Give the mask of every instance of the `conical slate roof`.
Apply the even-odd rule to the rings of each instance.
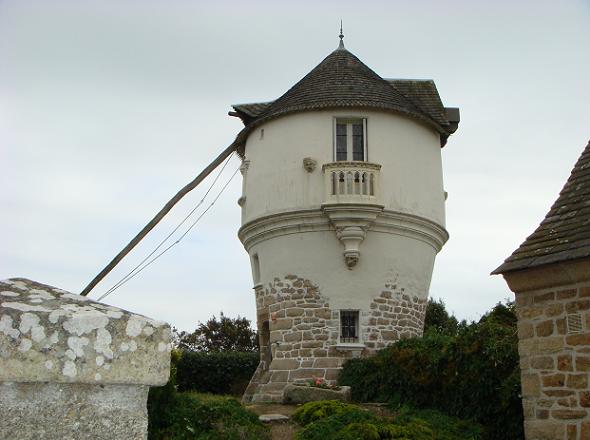
[[[590,257],[590,142],[589,142],[573,169],[569,178],[549,212],[539,226],[502,265],[495,270],[492,274],[501,274],[574,259]]]
[[[437,130],[444,139],[456,129],[456,125],[451,124],[445,117],[445,110],[441,102],[433,82],[430,88],[434,88],[440,107],[431,112],[425,111],[423,105],[402,92],[394,80],[384,80],[341,45],[338,49],[329,54],[324,60],[284,94],[273,102],[238,105],[233,107],[238,113],[229,113],[242,118],[246,126],[238,136],[235,143],[238,150],[242,149],[248,133],[256,126],[271,119],[295,112],[336,108],[368,108],[396,112],[421,121]]]

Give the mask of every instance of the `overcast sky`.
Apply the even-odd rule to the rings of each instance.
[[[198,173],[231,142],[241,127],[240,121],[227,115],[231,104],[276,99],[338,46],[339,19],[343,18],[346,47],[384,78],[434,78],[445,105],[461,107],[461,124],[442,152],[447,200],[447,227],[451,238],[436,260],[430,295],[442,299],[459,318],[476,319],[498,301],[512,296],[501,277],[488,276],[536,227],[550,207],[590,137],[590,0],[472,1],[301,1],[297,2],[83,1],[0,1],[0,279],[21,276],[78,293],[186,182]],[[224,194],[184,240],[146,270],[109,296],[105,302],[157,318],[188,331],[218,312],[256,319],[249,260],[238,238],[240,182],[239,172]],[[207,182],[188,196],[117,269],[90,294],[96,299],[137,264],[202,199]],[[240,163],[234,157],[219,180],[224,183]]]

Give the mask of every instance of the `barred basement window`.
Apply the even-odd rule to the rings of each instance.
[[[359,339],[358,335],[359,313],[358,311],[342,310],[344,311],[340,311],[340,342],[345,343],[358,343]]]

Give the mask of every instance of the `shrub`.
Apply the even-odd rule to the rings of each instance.
[[[177,365],[176,380],[179,391],[196,391],[204,393],[242,395],[259,363],[259,354],[252,352],[183,352]]]
[[[347,404],[340,401],[332,400],[323,401],[310,402],[301,406],[293,413],[292,418],[293,420],[303,426],[306,426],[311,423],[330,416],[347,412],[358,411],[358,406]]]
[[[354,405],[331,401],[306,403],[294,413],[293,418],[305,427],[297,435],[297,440],[385,440],[389,439],[410,440],[480,440],[482,430],[480,426],[443,415],[436,411],[416,411],[405,407],[391,419],[376,416],[369,412]]]
[[[478,322],[459,328],[457,336],[449,336],[430,331],[422,338],[403,340],[381,351],[373,358],[347,361],[339,378],[339,385],[351,385],[353,399],[363,401],[382,401],[396,404],[407,403],[422,408],[434,408],[463,419],[475,420],[487,428],[487,438],[491,440],[523,439],[523,413],[519,394],[520,390],[516,327],[516,319],[511,305],[500,304]]]
[[[178,350],[173,350],[171,358],[171,372],[169,382],[164,386],[150,388],[147,406],[148,410],[148,440],[181,440],[185,439],[200,440],[248,440],[269,439],[268,431],[259,421],[255,414],[245,409],[233,398],[193,393],[179,393],[176,389],[176,381],[178,370],[178,366],[183,355]]]
[[[175,393],[172,400],[164,410],[167,415],[166,423],[161,423],[158,429],[152,429],[149,434],[150,440],[165,440],[169,439],[180,440],[190,439],[195,440],[249,440],[270,439],[268,431],[259,421],[257,415],[246,410],[234,398],[215,396],[204,396],[194,393]]]

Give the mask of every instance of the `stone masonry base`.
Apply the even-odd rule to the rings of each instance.
[[[288,275],[282,279],[277,278],[266,286],[257,286],[256,294],[258,330],[260,337],[261,361],[243,397],[243,402],[278,402],[282,400],[284,388],[290,383],[322,379],[334,385],[344,361],[353,357],[365,357],[373,355],[380,349],[400,339],[422,335],[426,301],[407,294],[394,283],[386,284],[381,292],[363,310],[359,310],[358,323],[359,342],[355,344],[340,343],[340,311],[331,309],[329,301],[311,281],[294,275]]]

